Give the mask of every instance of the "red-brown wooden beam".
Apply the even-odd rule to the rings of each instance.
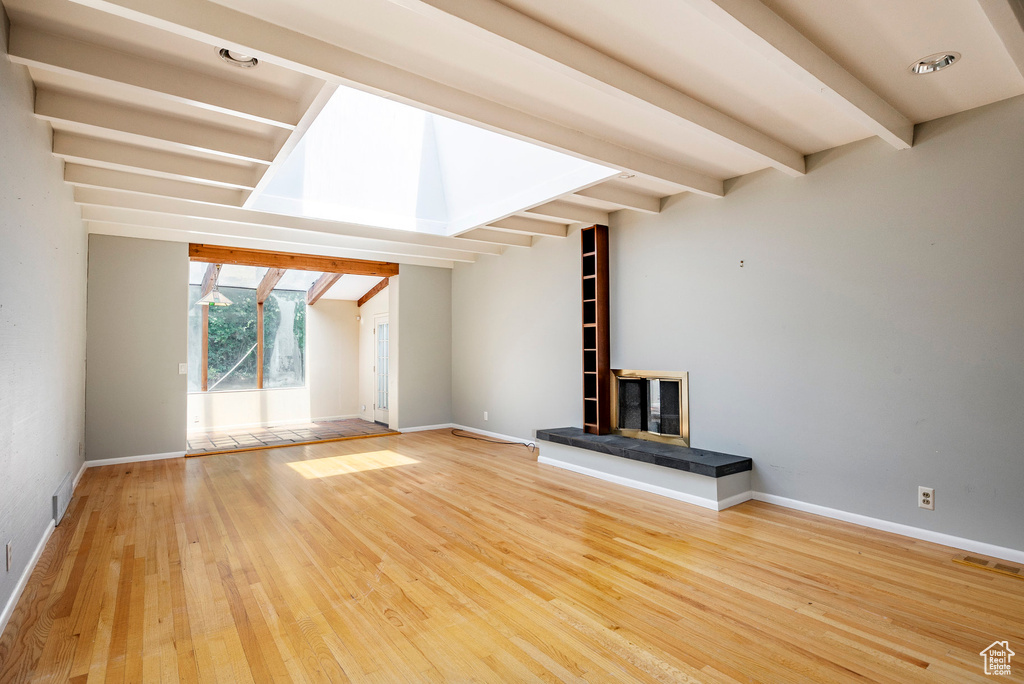
[[[313,271],[342,274],[369,275],[384,277],[398,275],[399,267],[397,263],[327,257],[322,256],[225,247],[201,244],[189,244],[189,256],[191,261]]]
[[[203,297],[210,293],[216,285],[221,268],[221,264],[210,263],[208,266],[203,278],[200,297]]]
[[[323,273],[312,285],[307,293],[306,302],[308,306],[314,305],[341,277],[342,273]]]
[[[262,304],[267,298],[276,286],[285,273],[287,269],[275,268],[269,268],[267,272],[257,287],[257,303]]]
[[[389,282],[389,278],[384,278],[360,298],[357,302],[358,307],[362,306],[388,286]]]

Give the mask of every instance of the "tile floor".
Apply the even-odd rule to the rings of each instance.
[[[386,426],[360,419],[347,419],[343,420],[286,425],[275,427],[188,433],[188,456],[291,445],[346,438],[368,437],[394,433]]]

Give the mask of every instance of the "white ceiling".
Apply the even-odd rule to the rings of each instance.
[[[912,146],[914,124],[1024,93],[1024,36],[1010,0],[853,0],[841,3],[812,0],[474,0],[3,0],[11,21],[10,57],[28,67],[37,87],[36,114],[54,127],[54,153],[63,158],[89,231],[449,267],[565,235],[577,224],[605,223],[611,211],[659,212],[663,199],[686,191],[726,200],[723,180],[767,168],[795,177],[805,173],[805,155],[877,135],[899,150]],[[391,230],[349,223],[282,216],[242,208],[253,189],[262,188],[338,85],[355,87],[615,168],[624,175],[452,237]],[[940,73],[915,77],[907,68],[918,58],[941,51],[960,51],[964,59]],[[263,60],[257,69],[244,70],[223,63],[216,54],[219,47],[238,49]]]

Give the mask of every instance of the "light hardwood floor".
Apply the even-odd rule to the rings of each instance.
[[[53,535],[0,643],[0,681],[145,682],[239,681],[496,682],[545,681],[631,682],[832,681],[944,682],[985,681],[978,652],[994,640],[1008,639],[1020,655],[1014,679],[1024,674],[1024,581],[951,563],[952,549],[754,502],[717,513],[541,465],[524,449],[460,439],[444,431],[233,454],[88,469],[63,523]]]

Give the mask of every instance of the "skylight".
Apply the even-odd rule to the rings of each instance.
[[[229,288],[256,289],[268,271],[268,267],[260,267],[225,264],[221,268],[217,281],[218,287]],[[372,276],[345,274],[321,297],[325,299],[345,300],[356,301],[381,281],[380,276]],[[310,271],[290,269],[286,271],[274,287],[274,291],[307,292],[322,273]],[[190,261],[189,285],[202,285],[209,264],[204,262]]]
[[[248,208],[284,214],[453,236],[615,175],[615,170],[354,89],[339,87],[285,162],[262,191],[249,199]]]

